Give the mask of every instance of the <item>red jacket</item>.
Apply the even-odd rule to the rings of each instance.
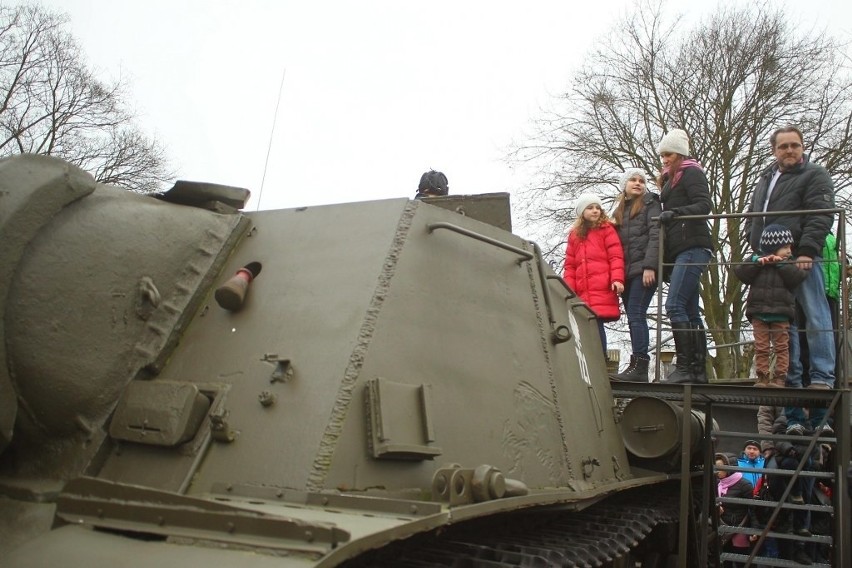
[[[606,222],[599,227],[589,231],[585,239],[578,238],[573,230],[568,234],[564,279],[569,286],[592,310],[601,320],[612,321],[619,319],[620,315],[618,296],[611,286],[616,281],[624,283],[624,264],[622,244],[612,223]]]

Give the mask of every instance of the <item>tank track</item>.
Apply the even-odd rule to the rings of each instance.
[[[412,568],[438,567],[469,568],[525,567],[533,568],[553,566],[587,568],[613,565],[618,559],[628,556],[647,539],[655,528],[678,523],[677,487],[655,486],[616,494],[581,511],[551,510],[522,511],[461,523],[432,533],[411,538],[361,556],[342,565],[346,568],[381,567]],[[672,542],[660,542],[661,547],[672,547]]]

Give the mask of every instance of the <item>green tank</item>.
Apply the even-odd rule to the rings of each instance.
[[[511,233],[508,194],[388,200],[244,213],[248,190],[182,181],[163,195],[143,196],[102,184],[68,163],[42,156],[17,156],[0,161],[0,521],[2,566],[165,566],[316,567],[349,566],[630,566],[675,554],[679,485],[671,471],[677,471],[679,411],[670,404],[641,403],[636,416],[614,400],[593,315],[543,260],[537,245]],[[663,435],[640,422],[665,414],[673,425]]]

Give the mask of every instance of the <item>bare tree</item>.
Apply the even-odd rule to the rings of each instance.
[[[540,165],[540,183],[528,189],[527,221],[532,224],[547,223],[560,242],[573,215],[571,204],[577,193],[590,190],[615,197],[614,180],[626,167],[641,167],[653,175],[660,171],[654,145],[668,129],[683,128],[690,134],[693,153],[706,170],[717,214],[745,212],[759,174],[770,162],[769,134],[778,127],[794,123],[804,131],[812,159],[828,168],[836,183],[838,207],[850,207],[849,192],[852,178],[852,84],[845,47],[826,34],[798,30],[775,5],[759,4],[746,9],[724,9],[688,29],[679,18],[665,18],[665,4],[643,0],[573,76],[570,88],[540,120],[532,140],[519,146],[510,158]],[[741,344],[745,305],[742,286],[725,263],[741,261],[751,252],[742,233],[743,219],[713,219],[711,229],[718,248],[716,259],[722,266],[704,274],[702,292],[704,315],[717,348],[712,361],[718,377],[744,376],[750,368],[750,351]],[[562,252],[558,245],[553,243],[548,250]]]
[[[164,149],[157,141],[146,136],[134,122],[134,117],[125,104],[124,85],[119,81],[107,83],[100,80],[88,69],[79,45],[66,29],[68,17],[36,5],[10,7],[0,5],[0,157],[21,153],[34,153],[57,156],[73,163],[90,172],[101,182],[115,184],[139,192],[157,191],[162,183],[173,177],[167,166]]]

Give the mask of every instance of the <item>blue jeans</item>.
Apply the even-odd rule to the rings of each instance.
[[[818,263],[822,259],[815,257],[813,266],[808,272],[808,276],[794,292],[805,316],[805,328],[809,353],[809,375],[811,383],[823,383],[833,388],[835,381],[834,374],[836,355],[831,312],[825,294],[823,273]],[[787,387],[802,388],[802,378],[803,370],[797,324],[791,324],[790,329],[790,363],[787,378]],[[803,409],[799,407],[788,407],[784,409],[790,425],[796,423],[807,425]],[[809,421],[812,427],[817,426],[827,412],[825,408],[811,408]]]
[[[656,284],[646,288],[643,283],[643,274],[627,279],[624,293],[622,295],[622,300],[628,320],[628,325],[633,355],[648,355],[649,345],[649,329],[647,317],[647,312],[658,285]]]
[[[709,262],[711,255],[709,250],[698,247],[694,247],[686,250],[677,255],[674,266],[672,268],[665,308],[670,322],[680,324],[687,322],[691,323],[698,327],[703,327],[699,311],[700,287],[700,279]]]

